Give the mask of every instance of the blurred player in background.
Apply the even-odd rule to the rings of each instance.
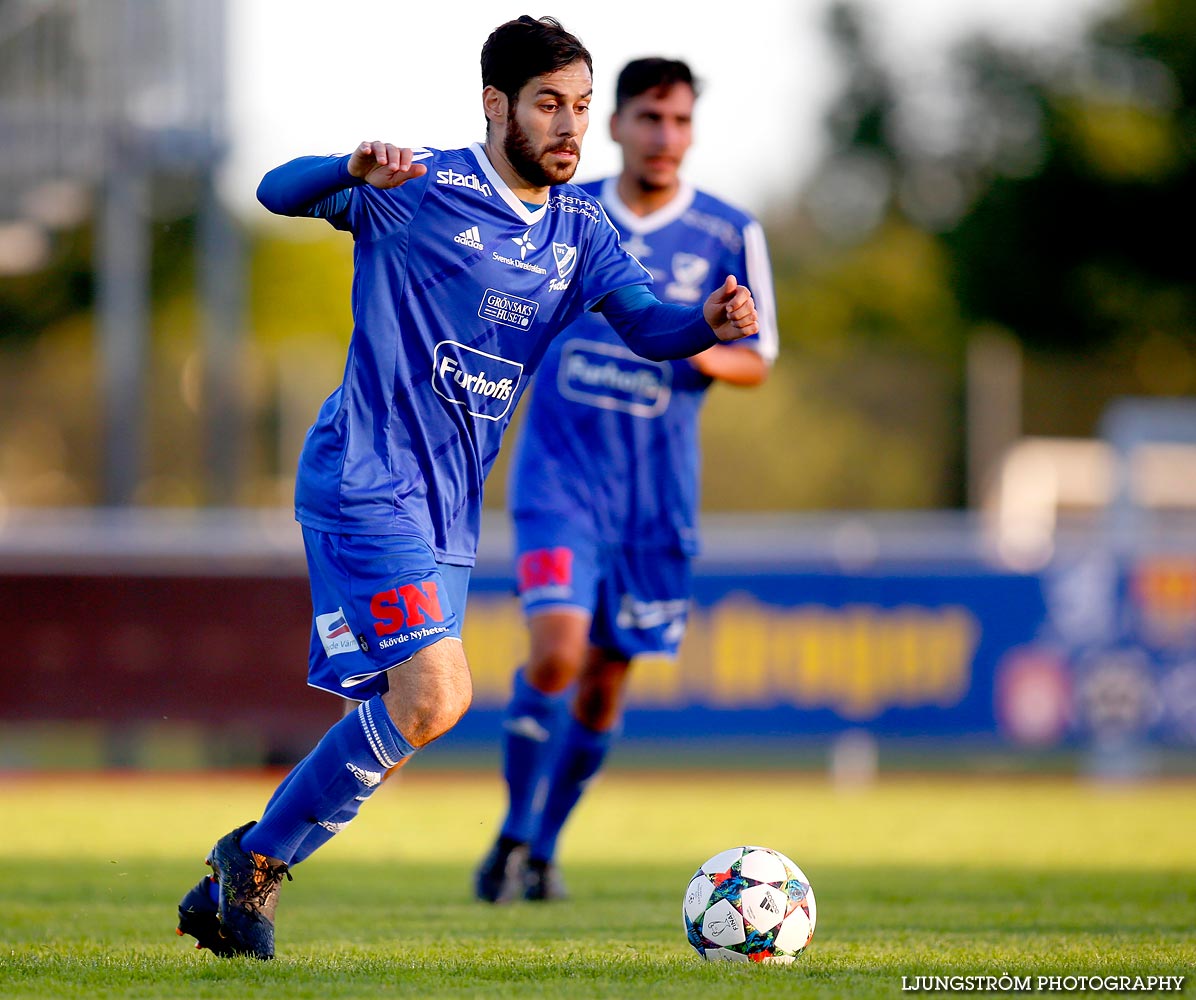
[[[486,142],[448,152],[364,141],[351,155],[294,159],[266,174],[257,193],[265,206],[278,214],[321,218],[354,235],[353,329],[342,385],[326,400],[304,443],[296,485],[296,516],[302,526],[314,608],[308,683],[361,704],[331,728],[274,792],[261,818],[220,837],[207,859],[214,873],[190,890],[179,905],[179,930],[220,955],[274,956],[274,914],[281,882],[302,861],[351,821],[388,771],[455,725],[470,703],[473,686],[459,636],[480,521],[482,487],[510,415],[550,340],[588,308],[602,309],[633,349],[656,358],[682,357],[758,331],[752,295],[729,274],[704,301],[682,309],[654,298],[645,269],[619,246],[617,234],[592,196],[567,183],[577,168],[592,89],[591,58],[585,47],[554,20],[523,17],[497,27],[481,50]]]
[[[658,362],[635,356],[601,316],[584,315],[551,345],[540,370],[512,468],[510,502],[516,532],[518,589],[531,632],[529,662],[516,672],[502,738],[503,771],[509,791],[508,810],[498,839],[475,875],[475,893],[483,901],[560,899],[565,893],[553,861],[562,826],[606,756],[622,711],[631,658],[646,653],[675,656],[687,622],[690,559],[696,551],[699,466],[699,411],[706,390],[716,379],[742,387],[764,383],[778,348],[770,269],[762,228],[749,215],[685,183],[678,173],[690,144],[698,86],[685,62],[649,57],[629,63],[619,75],[610,135],[622,148],[623,168],[619,176],[581,186],[600,200],[628,249],[650,270],[662,300],[690,304],[703,300],[729,273],[746,274],[758,308],[759,335],[732,345],[717,345],[687,360]]]

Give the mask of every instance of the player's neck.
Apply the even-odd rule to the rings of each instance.
[[[677,196],[681,186],[680,178],[676,178],[669,187],[646,188],[635,175],[624,172],[618,177],[617,190],[620,198],[626,207],[636,216],[645,217],[666,206]]]
[[[487,139],[483,148],[491,164],[516,197],[521,201],[528,204],[542,205],[547,203],[549,188],[532,186],[514,167],[502,152],[501,146]]]

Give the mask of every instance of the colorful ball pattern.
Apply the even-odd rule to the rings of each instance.
[[[688,941],[705,960],[721,960],[790,963],[806,948],[813,936],[816,922],[815,896],[808,879],[794,862],[780,852],[757,846],[745,846],[722,851],[705,862],[690,880],[683,901],[683,917]]]

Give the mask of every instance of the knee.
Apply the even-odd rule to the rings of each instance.
[[[453,728],[470,706],[472,699],[472,687],[467,684],[464,688],[458,687],[444,690],[438,697],[429,692],[427,697],[421,698],[406,706],[404,722],[399,727],[410,744],[417,749],[424,746],[443,735]]]
[[[572,611],[546,612],[532,617],[529,623],[530,651],[524,674],[527,681],[537,690],[550,695],[561,692],[576,680],[585,663],[589,648],[590,616]]]
[[[528,682],[538,690],[546,694],[556,694],[565,689],[576,680],[581,671],[581,663],[583,652],[570,643],[562,641],[545,643],[534,649],[525,668],[525,676]]]
[[[612,728],[618,720],[621,710],[628,672],[628,663],[606,663],[591,666],[582,674],[574,706],[574,716],[584,725],[596,731],[604,731]]]
[[[422,683],[391,689],[383,698],[394,723],[408,742],[416,749],[426,745],[451,730],[468,709],[472,700],[472,683],[468,669],[463,669],[424,679]]]
[[[466,673],[457,679],[456,683],[444,689],[440,698],[432,705],[427,706],[424,713],[428,721],[428,742],[436,738],[452,729],[469,708],[472,702],[473,691],[470,675]]]

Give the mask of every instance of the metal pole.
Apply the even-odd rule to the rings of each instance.
[[[218,193],[215,174],[210,170],[205,174],[199,223],[199,281],[203,304],[203,340],[204,344],[203,385],[204,455],[207,501],[220,505],[236,503],[242,462],[243,418],[240,353],[243,304],[242,270],[243,248],[241,235]]]
[[[149,242],[146,205],[146,182],[134,155],[114,158],[121,168],[108,170],[102,193],[98,271],[98,308],[103,408],[104,465],[102,479],[102,501],[109,505],[131,505],[141,476],[143,429],[144,361],[148,336],[148,272]],[[118,151],[123,144],[118,141],[113,144]]]

